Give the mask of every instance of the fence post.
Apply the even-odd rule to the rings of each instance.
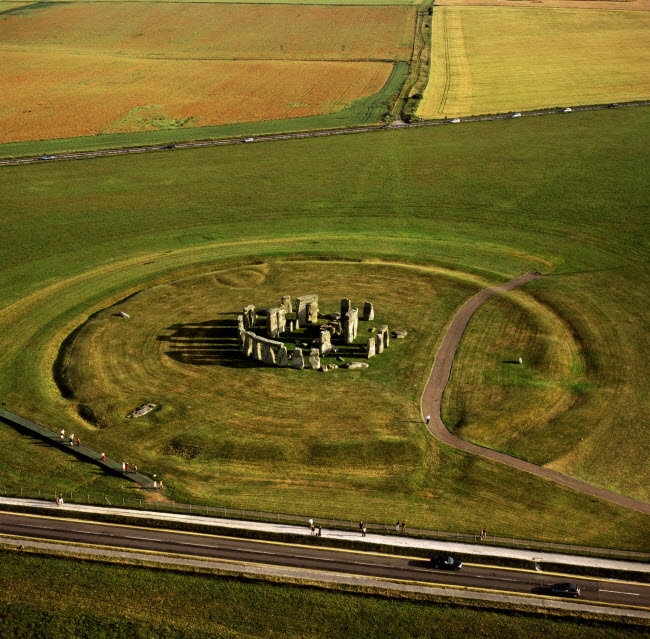
[[[21,498],[23,494],[23,489],[21,485],[20,489],[21,493]]]
[[[190,514],[192,511],[192,506],[190,502],[189,507]]]

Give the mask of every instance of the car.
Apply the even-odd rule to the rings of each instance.
[[[253,142],[254,140],[254,138],[249,137],[244,139],[244,142]]]
[[[509,117],[515,118],[522,117],[522,114],[518,112],[514,113]]]
[[[165,146],[164,145],[163,149],[171,149],[175,148],[175,144],[169,144]]]
[[[452,557],[443,555],[438,555],[440,556],[431,557],[430,560],[431,567],[439,569],[452,570],[459,570],[462,566],[462,562],[459,560]]]
[[[577,598],[580,596],[580,589],[577,584],[573,583],[566,582],[564,583],[559,583],[551,585],[551,593],[555,595]]]
[[[459,123],[462,121],[458,118],[455,118],[450,121],[452,123]]]
[[[617,103],[612,103],[608,105],[608,108],[615,108],[619,106],[619,104]]]
[[[55,156],[50,155],[46,155],[41,157],[42,160],[50,160],[55,159]]]
[[[573,110],[569,107],[566,108],[562,111],[565,113],[573,112],[571,111]]]

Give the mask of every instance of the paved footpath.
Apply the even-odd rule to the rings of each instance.
[[[347,530],[323,529],[323,537],[349,541],[352,540],[368,546],[368,551],[372,551],[375,545],[390,545],[407,548],[432,550],[432,552],[461,553],[523,559],[538,562],[559,563],[569,565],[595,567],[618,570],[631,570],[639,572],[650,573],[650,564],[646,563],[545,552],[491,546],[487,543],[475,544],[466,544],[425,539],[368,533],[365,538],[358,533]],[[4,503],[29,507],[48,508],[58,511],[65,510],[74,516],[74,512],[97,513],[126,516],[138,519],[155,519],[160,521],[181,522],[244,530],[254,530],[278,533],[288,533],[306,536],[310,534],[307,520],[304,526],[217,518],[184,514],[155,512],[132,509],[70,504],[59,507],[51,501],[0,497],[0,509]]]
[[[441,417],[440,411],[443,394],[448,382],[456,352],[469,321],[478,308],[496,294],[514,289],[531,281],[545,276],[530,272],[502,285],[483,290],[470,299],[458,312],[452,321],[436,356],[431,374],[424,391],[421,404],[422,415],[430,415],[431,419],[427,426],[432,435],[444,443],[461,450],[491,459],[592,496],[609,501],[645,514],[650,514],[650,504],[603,489],[567,476],[549,468],[539,466],[512,456],[468,442],[455,436],[448,430]]]

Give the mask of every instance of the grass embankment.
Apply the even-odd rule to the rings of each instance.
[[[581,9],[619,10],[624,11],[646,11],[650,10],[650,0],[515,0],[518,7]],[[436,4],[439,6],[492,6],[513,7],[513,0],[437,0]]]
[[[622,415],[644,408],[647,349],[640,296],[647,292],[643,162],[647,150],[637,133],[649,124],[648,109],[577,114],[570,117],[498,122],[432,130],[390,131],[344,139],[307,140],[91,161],[4,168],[5,223],[0,288],[7,305],[0,314],[0,394],[7,408],[55,428],[73,428],[87,444],[103,443],[109,456],[133,460],[138,445],[125,430],[115,440],[78,419],[76,402],[63,401],[51,377],[61,341],[91,314],[148,285],[238,264],[294,277],[295,286],[269,280],[269,294],[307,292],[322,275],[307,265],[299,288],[299,268],[272,263],[299,256],[373,259],[368,263],[340,268],[362,281],[379,272],[372,260],[402,260],[472,273],[487,285],[531,270],[593,273],[549,280],[525,290],[563,319],[549,319],[548,309],[529,319],[562,336],[565,322],[589,327],[599,305],[608,309],[587,353],[610,376],[596,380],[609,397],[608,412]],[[425,438],[420,425],[418,387],[406,387],[398,374],[377,390],[391,418],[376,425],[365,414],[380,415],[374,399],[359,407],[354,392],[368,381],[360,374],[344,407],[318,399],[319,410],[305,413],[303,426],[283,435],[283,415],[291,415],[293,400],[287,399],[279,415],[270,416],[264,404],[277,398],[261,388],[260,420],[239,419],[239,432],[216,433],[214,446],[201,422],[184,413],[177,432],[181,443],[195,434],[213,461],[161,454],[141,468],[147,474],[175,469],[166,484],[171,499],[210,499],[220,504],[358,519],[389,520],[404,517],[410,524],[450,530],[465,529],[595,545],[647,548],[647,518],[582,496],[527,475],[453,451]],[[592,372],[587,366],[585,383],[574,388],[582,399],[566,446],[581,445],[579,461],[564,449],[565,471],[596,483],[642,498],[645,494],[643,453],[645,439],[636,425],[618,418],[609,429],[600,403],[590,400]],[[67,484],[67,490],[107,486],[104,477],[1,426],[0,464],[7,482],[35,487]],[[347,413],[353,438],[321,448],[298,442],[305,432],[326,434]],[[228,386],[211,390],[201,404],[204,417],[214,400],[213,421],[237,419]],[[412,310],[414,316],[451,308],[451,297],[428,297],[426,286]],[[316,399],[324,383],[335,385],[342,377],[307,373],[297,381]],[[295,435],[303,471],[277,448]],[[129,424],[153,442],[157,415]],[[406,278],[388,285],[386,299],[409,298]],[[246,290],[232,287],[232,299],[255,299],[259,280],[251,279]],[[632,453],[619,454],[614,472],[602,450],[621,450],[622,441]],[[263,429],[275,446],[269,451],[255,440],[255,428]],[[209,366],[193,366],[195,377],[224,374]],[[192,397],[178,395],[170,407],[194,406]],[[639,355],[618,364],[627,347]],[[389,446],[373,446],[390,432]],[[336,466],[323,465],[328,454],[338,461]],[[243,371],[267,378],[269,370]],[[408,339],[396,348],[413,348]],[[207,481],[196,483],[197,470]]]
[[[37,3],[0,14],[0,39],[3,43],[5,62],[0,70],[0,83],[9,88],[0,120],[0,142],[7,143],[75,137],[96,136],[93,147],[112,146],[111,139],[103,140],[104,135],[167,131],[167,141],[207,136],[206,129],[221,125],[289,119],[315,118],[313,126],[323,117],[350,107],[350,112],[341,116],[360,124],[376,114],[373,105],[400,90],[392,84],[394,63],[402,62],[404,67],[411,56],[415,10],[408,7],[344,7],[273,5],[229,5],[108,2],[97,5],[82,3]],[[376,122],[389,110],[384,106]],[[153,135],[144,143],[156,143]]]
[[[495,7],[434,7],[432,34],[433,41],[430,80],[417,113],[422,118],[452,117],[564,106],[628,101],[650,98],[650,49],[646,35],[650,26],[650,15],[646,12],[614,12],[561,9],[526,9]],[[498,32],[498,37],[487,36]]]
[[[615,620],[590,613],[540,612],[516,605],[446,600],[425,595],[366,590],[362,588],[285,583],[269,578],[235,577],[208,570],[168,569],[130,563],[116,564],[2,550],[0,557],[3,569],[0,573],[0,612],[4,619],[4,632],[8,635],[38,637],[118,637],[133,636],[198,637],[324,637],[382,637],[395,634],[401,637],[442,637],[468,634],[493,637],[567,637],[581,639],[645,636],[648,622],[641,620]]]

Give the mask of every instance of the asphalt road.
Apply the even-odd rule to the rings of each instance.
[[[442,585],[449,585],[493,590],[510,593],[524,593],[550,596],[550,584],[568,581],[578,583],[582,591],[581,600],[646,607],[650,608],[650,585],[593,579],[560,577],[536,572],[467,564],[459,571],[447,571],[430,568],[427,560],[416,558],[258,541],[203,534],[179,532],[10,513],[0,513],[0,534],[88,544],[135,550],[144,550],[257,564],[298,568],[310,571],[324,571]]]
[[[241,138],[196,142],[182,142],[175,144],[173,149],[165,148],[169,145],[156,145],[117,149],[65,153],[8,159],[0,160],[0,165],[18,165],[44,161],[48,162],[75,159],[86,159],[119,155],[159,152],[163,151],[170,152],[176,149],[183,149],[253,143],[265,141],[320,137],[366,133],[390,128],[395,129],[413,128],[428,126],[446,126],[452,122],[448,120],[436,120],[409,124],[401,122],[383,126],[373,126],[269,135],[252,138]],[[513,114],[502,114],[461,118],[459,123],[505,119],[511,119]],[[548,110],[521,112],[520,117],[527,117],[560,114],[564,114],[564,108]],[[571,107],[572,112],[600,110],[610,108],[609,104]],[[623,108],[650,105],[650,101],[639,101],[621,104],[615,108]]]

